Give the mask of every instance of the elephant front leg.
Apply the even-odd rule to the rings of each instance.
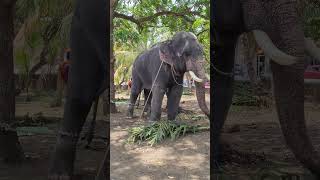
[[[66,102],[64,111],[63,120],[58,133],[56,146],[52,161],[50,165],[49,174],[49,180],[71,180],[73,177],[74,162],[76,155],[76,148],[80,133],[87,116],[90,110],[92,103],[105,87],[106,79],[109,75],[109,70],[105,69],[107,57],[107,39],[105,37],[107,30],[107,22],[105,18],[108,14],[107,5],[107,1],[103,0],[88,1],[84,0],[77,0],[75,3],[75,8],[70,33],[71,63],[68,75],[68,85]]]
[[[155,85],[153,88],[152,93],[151,108],[151,112],[149,120],[152,122],[160,120],[161,116],[161,112],[162,102],[164,95],[166,91],[166,88],[162,87],[159,85]]]
[[[179,107],[179,105],[181,98],[183,90],[183,87],[179,85],[175,86],[173,86],[169,91],[167,95],[168,97],[167,106],[168,120],[175,120],[176,117],[178,113]]]
[[[213,66],[213,75],[212,82],[213,86],[212,90],[213,95],[213,99],[211,103],[212,118],[210,126],[211,130],[211,137],[213,140],[211,151],[211,156],[214,162],[212,170],[216,170],[220,168],[221,161],[221,157],[220,153],[221,149],[221,140],[220,142],[222,128],[223,128],[229,109],[232,103],[233,89],[233,74],[224,74],[226,73],[230,73],[233,71],[234,63],[234,59],[235,45],[237,40],[237,36],[232,36],[232,34],[221,34],[223,33],[217,35],[219,40],[214,43],[215,53],[215,57],[212,64]]]
[[[52,180],[60,179],[67,180],[71,179],[73,171],[76,152],[76,147],[82,127],[88,114],[90,110],[91,105],[91,101],[85,102],[78,99],[71,99],[67,99],[65,107],[65,112],[63,121],[60,129],[58,133],[57,141],[55,150],[51,165],[49,171],[49,179]]]

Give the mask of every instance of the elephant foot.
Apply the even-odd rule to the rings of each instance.
[[[223,167],[222,169],[223,163],[217,160],[213,160],[213,163],[211,167],[213,169],[213,173],[215,174],[219,174],[223,172]]]
[[[130,114],[128,112],[126,118],[129,119],[133,119],[134,118],[133,114]]]
[[[74,163],[76,152],[76,148],[78,137],[78,135],[74,135],[70,133],[63,133],[58,136],[56,147],[52,161],[52,163],[49,170],[49,174],[48,179],[51,180],[72,180],[73,175]]]
[[[157,122],[159,122],[157,120],[153,120],[149,119],[148,121],[147,119],[147,125],[152,125]]]
[[[129,106],[127,113],[127,118],[132,118],[130,119],[134,118],[133,114],[134,106],[130,105]]]
[[[94,136],[93,132],[88,131],[81,139],[82,140],[86,141],[85,146],[85,148],[89,148],[92,141],[94,137]]]
[[[180,126],[184,124],[186,124],[180,120],[174,119],[175,120],[170,120],[170,119],[168,120],[178,126]]]
[[[160,120],[161,120],[161,112],[153,112],[150,114],[149,121],[152,122],[156,122]]]
[[[143,116],[141,116],[145,119],[150,119],[151,111],[148,109],[143,112]]]

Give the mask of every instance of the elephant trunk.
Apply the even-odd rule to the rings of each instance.
[[[295,65],[295,67],[286,67],[278,65],[279,64],[272,63],[274,86],[274,91],[278,114],[281,126],[281,128],[288,146],[292,151],[296,158],[307,168],[314,174],[320,176],[320,159],[319,155],[316,151],[312,144],[307,132],[304,115],[304,80],[303,76],[304,66],[303,60],[299,65]]]
[[[196,95],[199,106],[202,111],[210,118],[210,112],[206,104],[205,97],[205,90],[204,83],[195,82],[196,86]]]
[[[273,17],[282,17],[277,21],[279,26],[277,33],[271,33],[270,36],[277,47],[287,54],[296,57],[296,63],[290,66],[283,66],[276,63],[271,63],[272,73],[273,71],[274,91],[278,115],[284,137],[289,148],[291,149],[297,160],[301,162],[303,166],[309,169],[314,174],[320,177],[320,157],[312,144],[307,132],[304,109],[304,72],[306,55],[305,54],[305,41],[303,29],[300,23],[299,18],[295,10],[295,2],[291,1],[286,3],[278,1],[274,4],[270,4],[271,7],[275,7],[271,11]]]
[[[207,76],[204,70],[204,65],[203,67],[204,60],[199,60],[195,62],[197,63],[191,63],[194,61],[190,60],[188,61],[187,62],[187,69],[190,70],[189,72],[195,81],[196,89],[196,95],[199,106],[202,111],[210,118],[210,112],[207,106],[205,98],[205,90],[204,83],[206,82],[207,78]],[[195,72],[193,75],[193,71],[191,71],[191,69],[195,70]],[[196,77],[193,77],[194,76]]]

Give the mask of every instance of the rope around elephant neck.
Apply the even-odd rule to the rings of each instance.
[[[175,70],[173,64],[171,67],[171,72],[174,80],[177,85],[183,86],[183,84],[178,83],[175,77],[175,74],[177,74]]]
[[[151,94],[156,81],[160,71],[163,64],[163,61],[161,61],[161,63],[155,78],[152,85],[151,89],[148,95],[147,99],[144,104],[144,106],[140,117],[141,119],[145,110],[145,108],[148,102],[150,95]]]

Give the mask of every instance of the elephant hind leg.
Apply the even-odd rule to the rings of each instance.
[[[136,101],[138,97],[142,90],[142,83],[140,79],[138,77],[134,76],[133,75],[132,84],[130,97],[129,104],[127,114],[127,115],[129,118],[133,118],[134,106],[135,108]]]
[[[167,108],[168,120],[175,120],[176,117],[178,113],[179,105],[181,99],[183,88],[182,86],[177,85],[172,87],[167,94],[168,99],[167,104]]]

